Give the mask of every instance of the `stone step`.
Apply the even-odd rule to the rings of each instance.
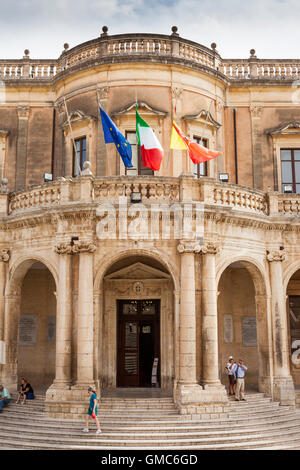
[[[132,438],[156,440],[158,432],[160,437],[169,440],[174,438],[195,437],[199,437],[213,438],[237,436],[251,436],[253,433],[263,435],[270,433],[274,435],[283,434],[288,431],[299,432],[300,419],[289,423],[278,423],[275,430],[268,426],[253,427],[251,428],[247,427],[236,429],[230,426],[224,427],[221,429],[196,427],[194,428],[178,428],[170,430],[158,428],[146,429],[141,426],[137,427],[133,430],[129,428],[124,428],[118,429],[114,427],[102,426],[103,435],[120,439],[128,439]],[[69,437],[77,437],[82,435],[82,431],[83,425],[75,427],[61,428],[56,427],[51,429],[47,424],[42,425],[27,425],[19,429],[14,425],[9,423],[4,427],[7,433],[11,432],[23,435],[26,440],[27,434],[34,435],[51,437],[59,435],[59,438]],[[95,430],[95,426],[91,426],[91,433],[94,428]]]
[[[15,447],[27,445],[38,444],[42,449],[45,444],[55,449],[63,444],[67,448],[108,448],[112,446],[118,448],[132,448],[130,447],[140,448],[149,447],[149,440],[152,447],[161,448],[190,448],[190,446],[204,448],[213,447],[225,448],[231,445],[235,448],[239,446],[247,448],[251,446],[261,447],[263,445],[274,445],[275,443],[282,445],[284,441],[290,445],[292,440],[298,444],[300,441],[299,432],[287,430],[284,434],[271,432],[269,433],[258,433],[253,436],[249,436],[213,437],[197,437],[193,438],[189,436],[180,438],[176,437],[171,440],[167,439],[146,439],[142,438],[128,439],[117,439],[109,438],[104,434],[97,436],[93,433],[79,437],[65,437],[61,440],[60,437],[53,438],[48,436],[33,436],[35,435],[24,436],[20,433],[10,433],[9,438],[4,437],[1,444],[6,445],[13,439]]]

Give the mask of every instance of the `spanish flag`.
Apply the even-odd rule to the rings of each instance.
[[[181,130],[173,120],[173,125],[172,127],[170,149],[187,150],[189,155],[194,164],[198,164],[210,160],[219,156],[221,152],[208,149],[205,147],[197,143],[192,141],[185,136]]]

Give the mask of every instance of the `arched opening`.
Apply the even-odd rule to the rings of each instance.
[[[287,288],[287,318],[289,342],[291,374],[293,378],[294,383],[297,389],[300,388],[300,269],[293,274],[288,283]]]
[[[19,384],[22,377],[26,378],[31,384],[36,392],[44,393],[53,382],[55,375],[56,322],[56,283],[52,273],[42,261],[32,260],[25,260],[12,273],[11,281],[9,282],[6,294],[6,337],[9,352],[6,367],[10,383]]]
[[[102,390],[112,389],[124,387],[149,388],[155,387],[172,393],[174,376],[174,304],[173,300],[174,288],[172,278],[166,267],[156,259],[142,255],[129,255],[118,260],[107,269],[104,275],[102,285],[103,297],[100,310],[99,347],[99,378]]]
[[[233,356],[234,361],[243,360],[248,368],[246,375],[246,384],[247,390],[260,390],[271,395],[270,364],[270,336],[267,317],[268,305],[263,279],[261,274],[255,266],[245,261],[239,261],[231,264],[224,270],[219,280],[218,313],[219,359],[219,373],[221,382],[228,387],[228,379],[225,369],[229,356]]]

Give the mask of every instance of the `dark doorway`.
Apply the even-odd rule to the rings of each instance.
[[[160,385],[160,300],[117,300],[118,315],[117,342],[118,347],[117,380],[117,386],[132,387],[152,387],[152,371],[154,359],[158,358],[157,380],[157,384]]]

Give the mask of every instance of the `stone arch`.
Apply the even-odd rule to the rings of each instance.
[[[248,375],[250,382],[250,375],[253,386],[258,387],[258,390],[270,395],[272,394],[272,383],[271,379],[272,361],[272,336],[270,328],[271,323],[270,300],[270,288],[268,278],[265,269],[258,261],[248,257],[239,257],[237,256],[220,263],[217,271],[216,280],[219,291],[221,281],[225,287],[225,276],[230,274],[228,270],[231,266],[235,280],[238,284],[239,288],[236,292],[231,293],[233,309],[237,308],[239,312],[234,315],[228,315],[228,321],[233,323],[232,330],[233,337],[231,341],[226,338],[227,344],[225,348],[228,354],[230,348],[236,351],[241,351],[241,354],[251,357],[253,373],[258,362],[257,370],[254,375],[249,370]],[[257,343],[256,348],[245,345],[242,340],[243,322],[252,321],[253,313],[254,308],[255,312],[257,337]],[[224,325],[220,320],[224,320],[224,312],[221,313],[220,309],[223,301],[223,308],[228,309],[228,305],[224,308],[224,292],[220,291],[218,302],[219,343],[224,347],[225,342],[223,329]],[[220,372],[224,369],[224,365],[221,360],[222,354],[219,350]],[[249,303],[243,297],[243,289],[245,289],[245,293],[249,296]],[[237,269],[242,269],[242,277],[233,272]],[[228,278],[226,284],[230,286]],[[235,341],[238,337],[238,343]]]
[[[48,332],[48,315],[51,309],[51,316],[56,316],[56,299],[54,296],[57,290],[58,278],[56,269],[51,262],[39,255],[27,256],[20,257],[13,261],[8,273],[8,277],[5,289],[5,316],[4,335],[6,347],[6,363],[3,371],[3,375],[7,383],[14,389],[17,386],[19,370],[18,357],[20,353],[22,358],[26,356],[29,364],[31,363],[31,359],[27,357],[27,352],[34,347],[30,347],[23,355],[20,352],[19,338],[18,335],[21,309],[25,308],[27,314],[33,316],[37,315],[36,320],[32,317],[32,325],[37,324],[37,335],[36,352],[31,351],[34,357],[38,357],[41,363],[41,349],[45,352],[48,347],[49,353],[51,349],[51,356],[55,357],[55,337],[53,334],[53,344],[50,346],[46,345],[46,333],[40,336],[39,329],[42,321],[43,328]],[[40,289],[33,289],[33,295],[28,294],[28,289],[31,288],[32,276],[45,288],[47,295],[51,295],[47,301],[42,297],[47,307],[37,298],[40,293]],[[34,273],[35,269],[31,270],[38,263],[43,266],[37,265],[38,269],[42,269],[38,276]],[[51,370],[50,363],[45,358],[45,370]],[[43,336],[43,346],[38,342]],[[24,298],[24,282],[27,293]],[[53,372],[54,375],[55,362],[53,363]],[[53,332],[54,325],[50,327]]]
[[[12,294],[16,288],[20,287],[25,276],[29,269],[37,262],[41,263],[49,270],[55,280],[56,288],[58,284],[58,275],[56,267],[48,260],[42,256],[36,254],[32,256],[28,255],[17,258],[12,264],[9,270],[8,281],[6,285],[6,295]]]
[[[299,355],[300,335],[299,331],[300,307],[300,260],[296,260],[292,265],[287,268],[284,274],[283,288],[286,295],[286,309],[287,331],[287,342],[289,353],[289,361],[290,369],[294,384],[298,387],[300,384],[300,372]]]
[[[156,252],[143,249],[130,249],[128,250],[120,250],[98,267],[94,280],[95,327],[95,344],[98,351],[95,358],[95,365],[96,375],[99,379],[101,388],[108,391],[117,387],[117,331],[118,319],[117,304],[123,299],[135,299],[140,301],[144,299],[158,299],[160,306],[159,318],[160,330],[160,345],[161,387],[172,394],[175,364],[174,351],[175,334],[174,329],[175,304],[174,297],[174,290],[179,289],[179,282],[174,269],[166,259]],[[134,292],[133,287],[138,279],[135,274],[144,270],[150,274],[141,278],[141,283],[146,285],[141,293]],[[167,331],[166,335],[162,335],[163,331]],[[105,349],[106,354],[102,354]]]
[[[144,256],[150,258],[155,259],[165,267],[169,272],[172,278],[174,286],[175,291],[179,291],[180,287],[180,283],[179,274],[176,270],[175,266],[163,255],[159,252],[155,250],[135,249],[128,249],[124,250],[120,250],[113,256],[103,262],[103,260],[99,263],[97,268],[95,269],[94,288],[94,292],[98,292],[101,287],[101,284],[106,273],[110,267],[118,261],[134,255],[139,256]]]

